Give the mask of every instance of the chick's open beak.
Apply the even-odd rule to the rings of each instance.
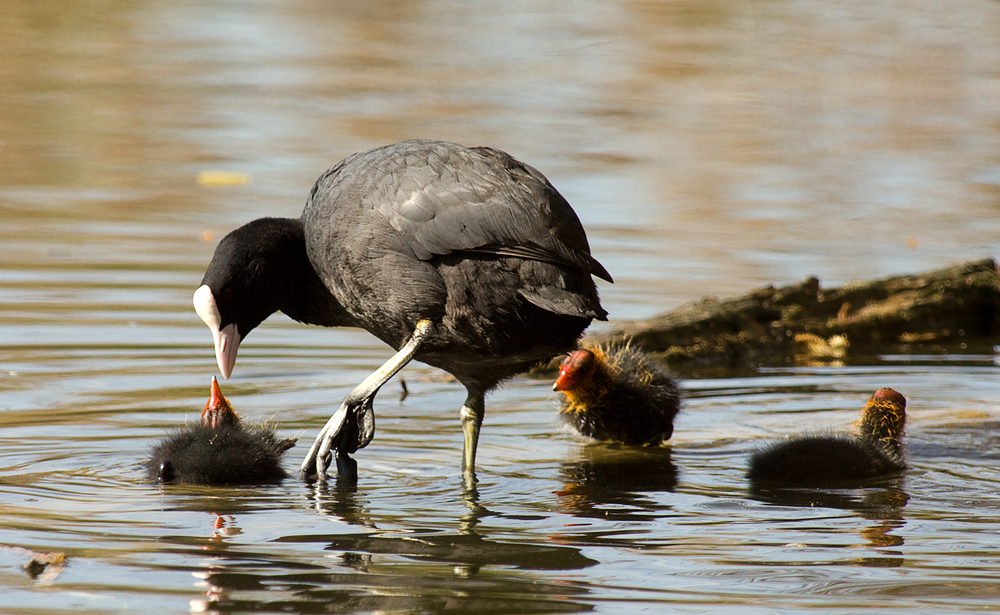
[[[239,422],[239,417],[230,404],[223,395],[215,377],[213,376],[212,381],[210,398],[202,412],[201,417],[201,421],[203,426],[215,429],[230,426],[236,426]]]

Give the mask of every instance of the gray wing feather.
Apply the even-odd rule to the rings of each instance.
[[[533,259],[580,268],[609,281],[611,276],[591,255],[582,226],[569,204],[539,172],[498,151],[485,148],[459,149],[449,144],[434,144],[426,156],[416,159],[422,164],[413,164],[414,159],[403,152],[393,152],[389,164],[396,172],[381,175],[382,189],[367,194],[383,194],[386,187],[392,191],[391,197],[371,199],[371,203],[399,234],[403,242],[417,258],[424,260],[458,251],[473,251]]]

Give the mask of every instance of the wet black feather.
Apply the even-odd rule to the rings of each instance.
[[[239,425],[232,428],[211,428],[198,424],[184,428],[165,438],[153,448],[145,465],[148,478],[153,481],[204,484],[245,484],[274,482],[287,477],[280,464],[280,459],[283,453],[294,445],[295,439],[282,439],[276,436],[273,430],[265,427]]]

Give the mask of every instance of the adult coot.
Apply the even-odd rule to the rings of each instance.
[[[616,441],[631,445],[657,444],[670,438],[673,431],[673,420],[679,410],[680,398],[676,382],[656,361],[641,351],[629,345],[613,347],[594,347],[573,351],[562,362],[559,375],[553,386],[554,390],[563,392],[564,398],[560,412],[565,421],[583,435],[600,440]]]
[[[503,380],[572,347],[593,318],[606,319],[591,274],[611,282],[609,273],[591,255],[585,232],[571,206],[538,171],[491,147],[469,148],[446,142],[420,140],[398,143],[348,157],[318,178],[300,219],[261,218],[236,229],[221,241],[193,300],[198,313],[212,331],[221,374],[230,376],[240,342],[271,313],[280,310],[297,321],[324,326],[361,326],[399,351],[351,392],[321,431],[301,467],[302,477],[325,476],[335,448],[339,464],[350,453],[369,444],[374,432],[373,398],[382,385],[413,358],[451,372],[469,393],[460,413],[464,434],[463,472],[467,482],[474,481],[475,454],[484,411],[484,394]]]
[[[284,478],[286,474],[280,465],[280,456],[295,444],[296,439],[279,439],[270,428],[245,425],[222,394],[217,382],[213,376],[210,398],[202,412],[200,424],[189,426],[166,438],[153,448],[146,466],[150,479],[163,482],[210,484],[241,484],[271,482]]]
[[[882,388],[874,393],[864,407],[858,426],[858,434],[810,434],[798,436],[755,452],[750,457],[748,476],[751,481],[806,486],[825,483],[859,481],[902,471],[906,468],[902,451],[902,441],[906,417],[905,410],[906,400],[900,393],[888,388]]]

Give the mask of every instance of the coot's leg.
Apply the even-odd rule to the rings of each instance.
[[[381,367],[369,376],[350,393],[320,432],[300,468],[300,478],[307,479],[314,474],[318,479],[325,479],[327,469],[332,460],[331,448],[347,454],[367,445],[374,435],[373,399],[382,385],[386,382],[411,360],[431,327],[431,320],[421,320],[417,324],[412,335],[399,351]]]
[[[472,487],[476,481],[475,474],[475,461],[480,430],[483,421],[485,409],[484,392],[471,390],[460,412],[460,416],[464,433],[464,442],[462,468],[464,480],[467,488]]]

